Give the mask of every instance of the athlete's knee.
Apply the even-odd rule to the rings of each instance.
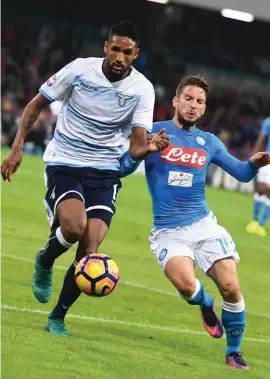
[[[68,199],[60,203],[57,207],[57,215],[60,225],[62,234],[66,241],[70,243],[74,243],[80,240],[85,230],[87,223],[85,208],[83,202],[77,199]]]
[[[173,278],[168,275],[167,276],[165,271],[165,274],[171,281],[177,289],[180,294],[183,298],[189,298],[195,293],[196,289],[196,283],[195,278],[183,277],[175,277]]]
[[[65,240],[71,243],[74,243],[80,240],[83,235],[84,231],[86,227],[87,220],[83,218],[80,219],[82,220],[69,219],[65,219],[61,224],[61,230]]]
[[[238,281],[228,280],[227,280],[223,285],[221,289],[221,293],[224,300],[230,302],[239,302],[242,298],[241,290]]]

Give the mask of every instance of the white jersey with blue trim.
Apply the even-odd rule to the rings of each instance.
[[[153,86],[145,76],[132,67],[129,75],[125,78],[116,82],[110,82],[104,74],[102,68],[104,58],[78,58],[62,69],[41,86],[40,93],[51,101],[62,100],[63,104],[58,119],[53,139],[48,143],[43,159],[47,165],[63,165],[83,167],[91,167],[101,169],[119,170],[119,160],[123,152],[122,148],[125,140],[131,133],[132,127],[142,127],[150,132],[152,128],[153,112],[155,97]]]

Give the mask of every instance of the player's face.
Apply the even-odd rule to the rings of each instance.
[[[206,95],[205,91],[201,88],[196,86],[190,85],[186,85],[183,89],[179,97],[173,97],[173,105],[176,111],[176,114],[180,123],[185,123],[190,126],[192,126],[196,124],[198,120],[202,117],[205,112],[206,106]]]
[[[109,71],[112,75],[122,77],[134,60],[137,58],[139,50],[137,46],[135,41],[128,37],[113,35],[109,40],[105,42],[104,49],[106,56],[106,61]]]

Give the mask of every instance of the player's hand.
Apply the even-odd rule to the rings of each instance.
[[[23,155],[23,147],[13,147],[12,149],[4,160],[1,166],[1,174],[4,181],[8,180],[10,183],[12,175],[16,172],[21,163]]]
[[[158,133],[150,135],[149,134],[147,138],[149,145],[149,152],[158,152],[164,150],[169,144],[169,137],[163,133],[165,133],[166,129],[163,128]]]
[[[266,152],[257,152],[251,157],[251,161],[255,166],[259,168],[267,165],[270,164],[270,154]]]

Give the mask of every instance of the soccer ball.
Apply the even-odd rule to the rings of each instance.
[[[118,282],[119,278],[119,269],[116,263],[110,256],[103,254],[91,254],[81,259],[76,267],[75,272],[75,279],[78,286],[81,291],[89,296],[100,297],[109,295],[115,288]]]

